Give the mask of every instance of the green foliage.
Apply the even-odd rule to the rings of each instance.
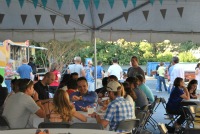
[[[198,61],[191,52],[181,52],[179,55],[180,62],[197,62]]]
[[[172,56],[173,58],[172,52],[171,52],[167,50],[168,51],[166,51],[163,53],[159,53],[157,56],[157,61],[160,62],[170,62],[172,60]]]

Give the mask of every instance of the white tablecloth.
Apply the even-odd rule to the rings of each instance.
[[[49,134],[117,134],[117,132],[108,131],[104,130],[100,130],[86,129],[71,129],[65,128],[67,129],[47,129],[49,130]],[[36,130],[37,129],[18,129],[16,130],[8,130],[0,131],[0,134],[35,134]],[[43,131],[45,129],[39,129]]]

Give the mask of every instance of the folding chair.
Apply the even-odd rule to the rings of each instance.
[[[120,130],[122,130],[128,133],[131,133],[132,134],[133,129],[135,128],[136,132],[135,130],[134,133],[137,133],[137,129],[139,125],[140,121],[139,119],[128,119],[126,120],[120,121],[115,130],[115,131]]]
[[[101,124],[93,123],[75,123],[73,124],[72,124],[70,128],[83,129],[92,129],[103,130],[103,126]]]
[[[41,122],[38,126],[38,128],[70,128],[70,124],[66,122]]]
[[[193,129],[194,126],[194,122],[193,124],[194,118],[194,116],[193,115],[195,111],[195,106],[183,106],[183,111],[185,116],[186,122],[186,127],[184,128],[190,128],[191,124]]]
[[[195,128],[185,128],[184,132],[182,133],[185,134],[199,134],[200,133],[200,129],[198,128],[199,129]]]
[[[147,112],[145,111],[141,111],[141,110],[136,113],[136,118],[140,120],[139,123],[139,125],[136,131],[136,132],[140,132],[139,133],[143,130],[144,130],[145,125],[147,116]]]
[[[10,128],[9,124],[7,120],[4,116],[0,115],[0,130],[3,130],[10,129]]]

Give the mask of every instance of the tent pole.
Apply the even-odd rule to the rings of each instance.
[[[94,88],[95,86],[95,91],[97,87],[97,62],[96,49],[96,31],[94,31],[94,37],[93,35],[94,41],[94,60],[95,64],[94,67],[95,65],[94,70],[95,84]]]

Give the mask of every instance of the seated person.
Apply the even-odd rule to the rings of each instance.
[[[35,114],[41,118],[45,118],[45,112],[43,107],[40,101],[39,102],[37,91],[36,93],[33,87],[33,81],[29,79],[21,79],[19,83],[19,92],[16,93],[9,97],[6,102],[4,107],[3,114],[2,114],[8,121],[11,128],[32,128],[31,124],[29,124],[29,117],[33,114]],[[33,98],[31,97],[32,95],[33,97]]]
[[[71,73],[70,76],[71,79],[77,80],[79,76],[77,72],[73,72],[75,73]]]
[[[2,75],[0,75],[0,113],[2,113],[1,110],[2,112],[4,102],[8,94],[8,89],[6,87],[2,87],[1,83],[2,84],[4,80],[4,79]]]
[[[185,118],[184,113],[182,109],[181,102],[183,99],[188,100],[190,99],[190,96],[188,90],[185,86],[183,79],[179,77],[177,77],[174,82],[174,88],[173,88],[168,101],[166,105],[167,112],[170,114],[179,115],[181,116],[177,119],[177,120],[175,124],[174,123],[175,128],[179,128],[185,120]]]
[[[152,103],[153,103],[155,99],[155,98],[150,88],[144,83],[145,81],[144,77],[141,75],[136,75],[136,76],[138,79],[138,86],[139,84],[138,88],[142,90],[145,94],[149,100],[151,104]]]
[[[104,94],[108,91],[106,89],[108,77],[104,77],[102,80],[102,85],[104,86],[95,90],[95,91],[98,95],[99,99],[100,98],[104,97]]]
[[[70,95],[70,100],[74,102],[75,107],[77,111],[87,111],[87,107],[94,107],[95,104],[97,100],[97,94],[93,91],[88,91],[88,85],[87,81],[85,77],[81,77],[77,79],[78,91],[79,92],[75,92],[71,94]]]
[[[83,115],[76,111],[72,103],[70,102],[68,93],[66,92],[62,89],[58,89],[55,93],[54,95],[53,102],[45,103],[44,105],[47,116],[47,119],[51,122],[68,122],[72,121],[72,117],[75,117],[80,120],[84,122],[88,121],[87,120],[87,118]]]
[[[68,83],[67,84],[67,89],[68,87],[67,93],[70,95],[73,93],[78,91],[77,82],[78,81],[74,79],[70,79]]]
[[[190,99],[197,99],[196,91],[197,89],[197,84],[198,84],[197,80],[193,79],[194,80],[191,80],[188,84],[187,88],[190,95]]]
[[[102,124],[102,125],[105,129],[109,123],[110,128],[108,129],[111,131],[115,131],[116,127],[119,123],[120,121],[128,119],[134,119],[135,112],[133,109],[133,107],[130,102],[124,99],[121,95],[121,85],[116,81],[112,81],[108,83],[107,88],[108,94],[111,101],[109,104],[104,117],[102,120],[100,117],[101,116],[96,113],[93,113],[91,116],[97,119],[97,123]],[[119,132],[123,132],[123,130],[118,130]]]
[[[135,101],[136,107],[142,108],[143,107],[149,104],[147,98],[147,97],[144,92],[140,89],[138,87],[138,78],[134,77],[128,77],[126,80],[127,83],[129,83],[129,87],[133,90],[134,90],[135,93],[137,98]]]

